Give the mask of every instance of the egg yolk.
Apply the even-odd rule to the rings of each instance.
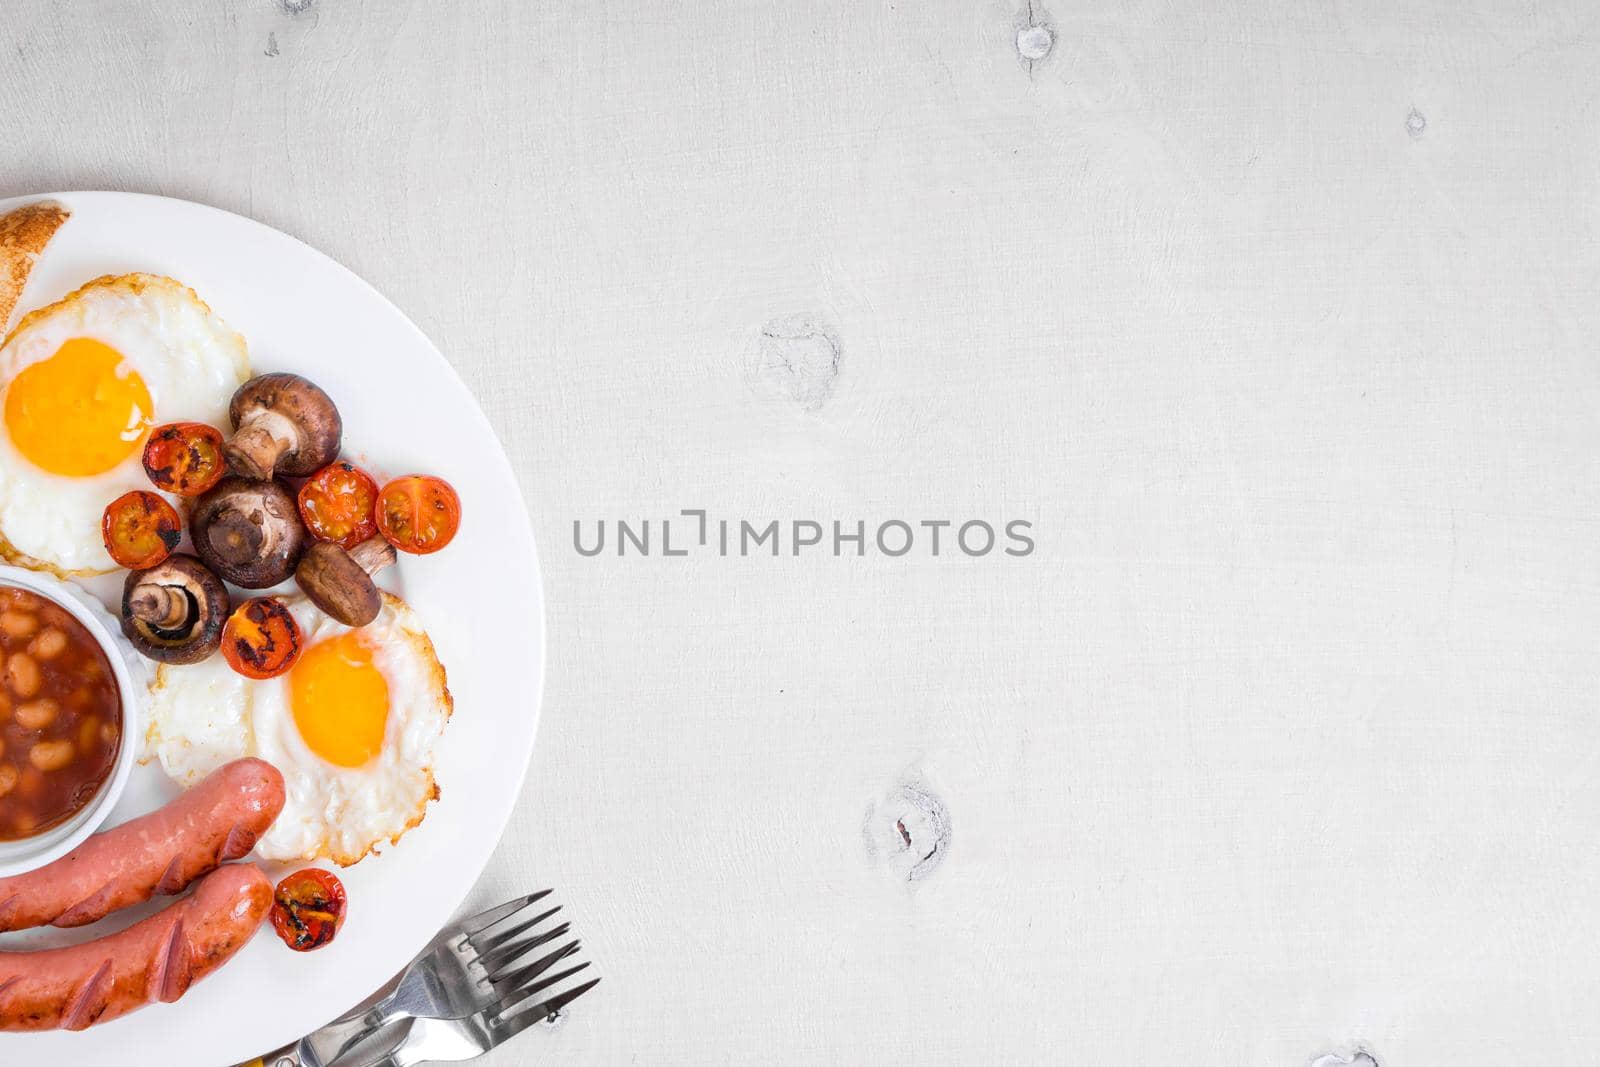
[[[142,378],[125,364],[120,353],[101,342],[85,337],[68,340],[53,356],[26,366],[11,382],[5,396],[4,419],[8,435],[25,458],[47,472],[68,477],[87,477],[112,469],[136,451],[152,423],[153,402]]]
[[[381,671],[374,665],[371,647],[362,640],[358,631],[351,631],[308,647],[289,674],[290,701],[295,724],[308,747],[325,761],[340,767],[360,767],[381,752],[388,714],[388,685]]]

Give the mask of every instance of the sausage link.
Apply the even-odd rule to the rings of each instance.
[[[177,894],[196,879],[224,863],[248,855],[282,809],[285,797],[283,776],[269,764],[253,757],[225,764],[163,808],[95,836],[65,856],[35,871],[0,879],[0,932],[47,925],[75,927],[96,921],[111,912],[150,899],[154,894]]]
[[[192,985],[228,961],[255,933],[272,904],[272,885],[255,866],[235,864],[222,867],[205,877],[191,896],[118,933],[79,945],[43,951],[0,953],[0,1031],[77,1030],[122,1016],[152,1002],[175,1002]]]

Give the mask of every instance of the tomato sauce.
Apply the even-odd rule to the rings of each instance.
[[[34,836],[70,818],[94,798],[112,772],[122,740],[122,703],[106,654],[87,629],[64,609],[32,591],[0,585],[0,840],[16,840]]]

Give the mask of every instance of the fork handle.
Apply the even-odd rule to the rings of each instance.
[[[336,1020],[306,1036],[296,1046],[305,1067],[326,1067],[360,1042],[385,1026],[410,1018],[410,1013],[394,1005],[390,997],[363,1012]]]
[[[335,1020],[295,1043],[263,1057],[263,1067],[327,1067],[352,1047],[384,1026],[410,1017],[408,1013],[393,1008],[385,1001],[373,1006],[363,1013]]]

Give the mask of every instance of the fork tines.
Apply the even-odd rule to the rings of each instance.
[[[598,977],[578,986],[552,993],[564,982],[589,967],[588,960],[547,975],[556,964],[572,959],[581,949],[580,939],[563,940],[571,933],[571,922],[561,921],[544,928],[561,910],[561,904],[542,907],[537,914],[522,918],[550,893],[549,889],[517,899],[473,917],[465,925],[468,941],[499,999],[486,1013],[501,1021],[516,1015],[518,1024],[527,1022],[522,1015],[552,1017],[600,982]],[[534,950],[554,942],[561,942],[530,962]]]
[[[470,936],[477,935],[535,903],[549,896],[552,890],[545,889],[512,900],[469,917],[459,924],[460,931]]]
[[[553,1020],[572,1002],[599,984],[601,979],[597,977],[582,984],[543,998],[530,1006],[526,1006],[544,991],[586,969],[590,964],[586,961],[576,966],[566,969],[503,998],[491,1009],[493,1021],[503,1025],[510,1021],[520,1029],[540,1020]]]

